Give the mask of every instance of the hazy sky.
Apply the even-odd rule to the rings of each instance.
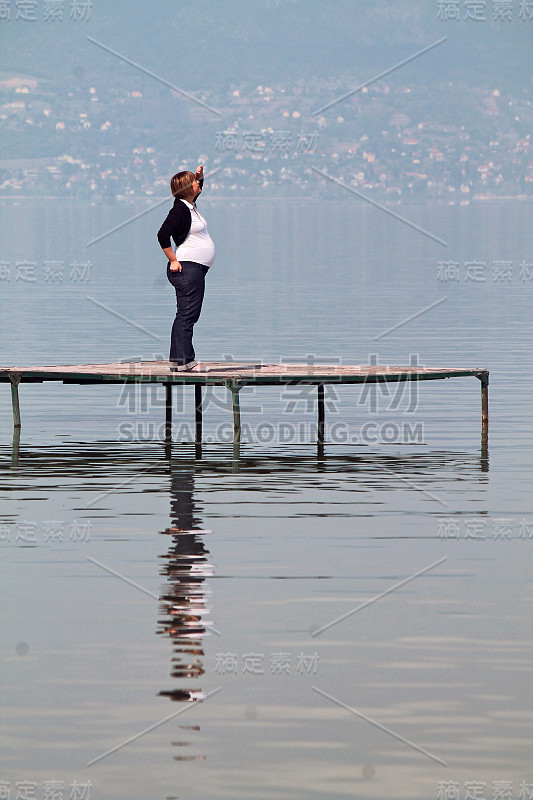
[[[106,72],[109,79],[127,78],[132,67],[121,66],[87,40],[88,35],[175,83],[195,91],[251,81],[293,81],[298,78],[352,76],[362,80],[371,77],[372,72],[384,70],[440,38],[447,37],[446,46],[403,69],[403,75],[412,80],[440,78],[469,81],[512,80],[515,86],[531,85],[533,9],[525,10],[526,0],[512,0],[512,6],[502,18],[502,0],[481,0],[485,8],[472,19],[472,0],[459,0],[457,6],[459,19],[455,19],[451,0],[329,0],[200,0],[193,2],[161,0],[157,3],[95,0],[64,0],[63,19],[47,20],[47,0],[34,0],[33,19],[21,19],[16,0],[11,0],[11,18],[0,21],[2,44],[1,69],[60,80],[72,76],[75,69],[83,68],[87,74]]]

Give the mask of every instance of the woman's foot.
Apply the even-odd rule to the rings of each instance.
[[[189,371],[193,369],[197,366],[197,361],[192,361],[185,364],[177,364],[173,362],[170,363],[174,365],[170,367],[170,371],[174,372]]]

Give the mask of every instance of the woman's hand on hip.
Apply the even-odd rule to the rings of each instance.
[[[181,272],[182,270],[182,266],[180,262],[176,260],[177,261],[171,261],[170,264],[170,270],[172,271],[176,271]]]

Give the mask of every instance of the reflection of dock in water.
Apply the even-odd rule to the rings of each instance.
[[[203,639],[209,632],[210,623],[206,618],[210,610],[206,602],[210,591],[205,579],[214,572],[208,560],[209,552],[204,545],[204,537],[207,532],[200,527],[201,519],[197,514],[197,505],[194,499],[194,475],[186,470],[172,473],[171,488],[171,524],[163,534],[171,537],[168,551],[160,557],[164,562],[160,571],[166,582],[161,591],[157,633],[169,637],[172,644],[172,662],[170,675],[179,685],[161,690],[158,696],[165,696],[176,702],[191,702],[203,699],[205,695],[199,682],[205,672]],[[194,760],[205,756],[174,755],[176,760]],[[199,725],[182,725],[181,730],[200,731]],[[171,743],[177,747],[187,747],[189,742],[178,741]]]

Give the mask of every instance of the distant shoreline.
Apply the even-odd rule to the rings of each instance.
[[[0,201],[59,201],[84,204],[105,205],[130,205],[143,201],[157,203],[168,199],[169,204],[173,202],[172,196],[142,195],[116,198],[112,200],[101,198],[74,198],[70,196],[30,195],[0,195]],[[378,196],[372,198],[388,206],[415,205],[433,205],[452,206],[469,205],[475,203],[502,202],[512,202],[529,203],[533,202],[533,194],[531,195],[503,196],[475,196],[458,200],[433,198],[428,200],[412,199],[392,200]],[[243,201],[268,201],[273,200],[293,202],[298,201],[323,203],[328,202],[346,202],[332,197],[315,196],[309,197],[298,195],[294,196],[282,195],[242,195],[237,196],[228,194],[212,195],[203,199],[207,202],[217,200],[238,202]]]

